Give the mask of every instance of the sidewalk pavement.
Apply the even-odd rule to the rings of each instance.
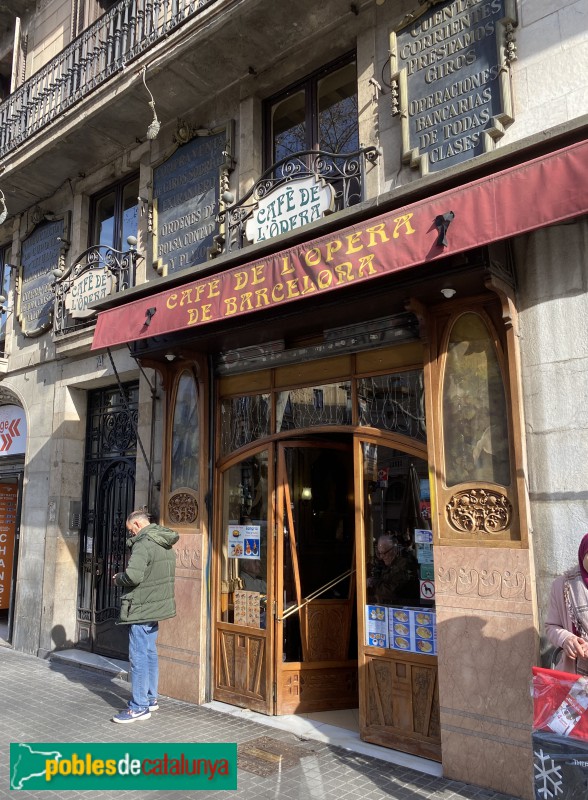
[[[27,798],[46,796],[43,792],[20,791],[17,795],[9,790],[10,742],[237,742],[239,757],[238,788],[235,792],[209,791],[190,792],[196,800],[225,797],[253,800],[380,800],[513,800],[509,795],[430,775],[319,741],[314,741],[218,710],[160,697],[160,710],[152,714],[151,719],[127,725],[116,725],[111,722],[112,714],[125,707],[129,694],[129,685],[118,677],[57,661],[46,661],[0,646],[0,673],[2,689],[2,702],[0,713],[0,798]],[[180,800],[177,791],[154,791],[124,790],[124,800]],[[62,793],[67,798],[89,797],[93,800],[121,800],[121,791],[72,791]]]

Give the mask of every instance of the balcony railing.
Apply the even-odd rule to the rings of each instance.
[[[311,177],[332,186],[334,200],[332,213],[350,207],[365,200],[365,163],[375,164],[382,152],[375,146],[367,146],[355,152],[336,154],[318,150],[302,151],[291,155],[273,164],[238,202],[221,210],[217,217],[223,233],[216,236],[214,240],[217,251],[214,255],[240,249],[247,244],[246,233],[247,224],[260,201],[275,190],[291,181]]]
[[[88,308],[89,304],[135,285],[136,265],[141,256],[135,249],[136,240],[130,239],[129,250],[124,252],[102,245],[95,245],[82,252],[70,267],[62,274],[54,273],[56,278],[53,288],[55,294],[53,324],[54,334],[65,334],[89,326],[96,321],[96,312]]]
[[[0,153],[6,155],[47,124],[121,70],[130,62],[216,0],[122,0],[83,32],[62,51],[24,83],[0,105]]]

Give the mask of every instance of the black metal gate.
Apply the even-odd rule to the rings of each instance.
[[[134,507],[136,451],[137,444],[136,429],[138,414],[139,383],[122,385],[124,397],[118,387],[111,387],[90,392],[88,396],[88,418],[82,507],[80,593],[78,611],[78,642],[80,646],[101,654],[127,659],[128,653],[127,628],[115,624],[119,614],[121,589],[112,584],[112,574],[124,570],[128,556],[126,545],[127,536],[125,521]]]

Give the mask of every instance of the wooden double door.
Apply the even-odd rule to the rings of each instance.
[[[214,699],[269,714],[304,713],[359,708],[360,734],[367,740],[434,758],[440,757],[436,657],[406,653],[367,645],[365,611],[369,602],[369,573],[377,541],[387,522],[384,495],[373,488],[379,467],[397,461],[402,452],[379,441],[339,434],[271,443],[225,465],[220,478],[218,525],[214,555],[215,570]],[[412,446],[411,460],[423,455],[422,448]]]

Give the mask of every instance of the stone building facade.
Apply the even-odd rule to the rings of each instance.
[[[280,5],[262,0],[119,0],[21,0],[0,11],[0,261],[3,277],[1,406],[22,409],[27,431],[24,452],[0,451],[0,481],[19,488],[13,565],[0,618],[12,647],[41,656],[71,646],[124,656],[124,638],[114,624],[119,598],[104,578],[124,562],[125,513],[141,505],[182,534],[176,553],[178,616],[161,627],[162,692],[200,704],[212,697],[270,713],[332,704],[332,682],[349,687],[346,703],[358,702],[364,739],[439,760],[446,775],[526,797],[532,796],[530,670],[540,661],[542,621],[551,580],[572,562],[588,516],[585,476],[588,424],[582,401],[587,389],[586,124],[587,119],[588,2],[504,0],[332,0]],[[387,526],[431,533],[432,562],[420,561],[420,613],[436,612],[435,649],[400,653],[392,645],[392,607],[370,596],[370,560]],[[305,577],[327,585],[333,543],[340,553],[349,542],[346,596],[325,594],[322,625],[348,620],[349,649],[340,655],[313,646],[311,612],[302,612]],[[236,622],[245,583],[230,531],[262,550],[266,589],[249,625]],[[288,608],[299,607],[303,658],[289,658]],[[413,461],[423,504],[409,520],[405,469]],[[381,635],[371,624],[367,608],[383,608],[391,626]],[[341,482],[318,480],[324,463]],[[351,508],[335,522],[333,502]],[[322,514],[324,542],[310,518]],[[316,698],[304,693],[311,681],[322,686]],[[375,635],[391,636],[379,654]],[[320,685],[317,663],[330,675]]]

